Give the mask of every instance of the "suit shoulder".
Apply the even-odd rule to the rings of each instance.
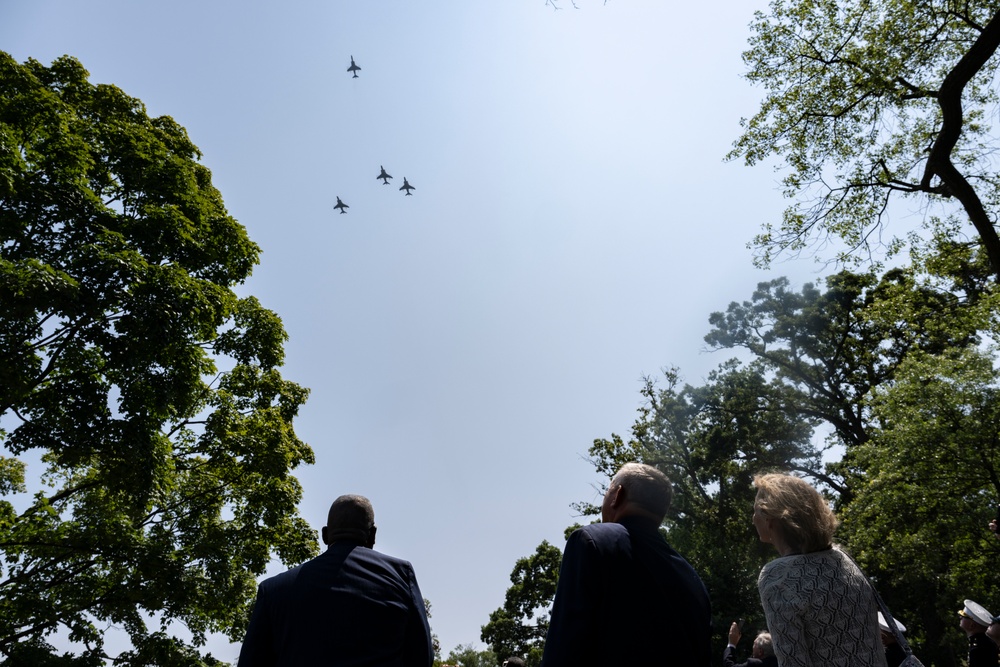
[[[260,582],[259,589],[265,591],[277,590],[284,587],[293,585],[298,578],[303,568],[309,561],[282,572],[267,578]]]
[[[397,567],[412,569],[412,565],[409,561],[377,551],[370,549],[365,549],[361,550],[356,550],[356,554],[363,557]]]
[[[568,543],[576,543],[592,545],[600,548],[612,545],[627,544],[629,540],[628,530],[619,523],[596,523],[579,528],[571,534]]]
[[[627,534],[627,529],[620,524],[611,522],[607,523],[601,522],[587,525],[577,529],[571,536],[577,534],[593,538],[612,535]]]
[[[408,581],[416,578],[413,566],[409,561],[366,548],[361,548],[351,551],[350,558],[361,567],[372,572],[383,572],[389,576]]]
[[[386,560],[400,565],[404,565],[408,567],[412,567],[411,562],[405,559],[393,556],[379,552],[374,552]]]

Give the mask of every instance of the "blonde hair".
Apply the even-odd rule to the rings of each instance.
[[[815,488],[800,478],[780,473],[769,473],[754,477],[754,485],[758,490],[756,504],[763,515],[776,520],[782,537],[796,552],[809,553],[830,548],[834,532],[839,523],[826,501]]]

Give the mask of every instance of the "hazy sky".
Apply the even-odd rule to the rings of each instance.
[[[295,428],[316,451],[317,465],[298,471],[305,490],[301,514],[318,529],[333,496],[358,492],[373,499],[379,530],[378,549],[413,561],[423,593],[433,603],[432,627],[445,650],[479,641],[480,627],[503,601],[512,566],[545,539],[562,547],[564,528],[578,520],[569,503],[594,500],[602,480],[584,458],[593,439],[627,433],[640,405],[641,378],[673,364],[695,385],[726,356],[703,352],[708,314],[749,296],[758,281],[789,274],[796,286],[823,274],[812,260],[784,263],[768,274],[753,268],[746,242],[785,207],[772,169],[722,161],[759,95],[740,77],[751,12],[767,7],[763,0],[669,3],[659,0],[563,0],[556,12],[542,0],[479,0],[319,2],[0,0],[0,50],[47,64],[63,53],[78,57],[96,82],[112,83],[145,102],[151,115],[170,115],[189,131],[230,211],[263,249],[262,262],[245,288],[282,317],[290,337],[284,376],[313,390]],[[220,659],[235,660],[240,648],[218,641],[211,648]],[[386,186],[375,179],[381,165],[395,178]],[[352,54],[362,71],[356,80],[346,72]],[[344,216],[331,209],[338,195],[350,207]],[[410,198],[398,190],[405,176],[416,189]]]

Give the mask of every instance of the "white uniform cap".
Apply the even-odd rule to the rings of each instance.
[[[878,621],[880,629],[884,632],[889,633],[891,632],[886,620],[880,610],[878,613]],[[906,629],[904,625],[900,623],[898,619],[893,618],[894,621],[900,633],[905,633]]]
[[[987,627],[991,624],[993,615],[981,605],[967,598],[964,602],[964,608],[957,613],[962,616],[968,618],[982,626]]]

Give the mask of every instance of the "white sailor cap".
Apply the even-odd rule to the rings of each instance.
[[[981,605],[967,598],[964,602],[964,608],[957,613],[962,616],[971,620],[987,628],[992,621],[993,615]]]
[[[878,620],[879,626],[881,631],[888,633],[892,632],[891,631],[886,620],[880,610],[878,613]],[[906,627],[895,618],[893,620],[898,629],[900,633],[905,633]]]

